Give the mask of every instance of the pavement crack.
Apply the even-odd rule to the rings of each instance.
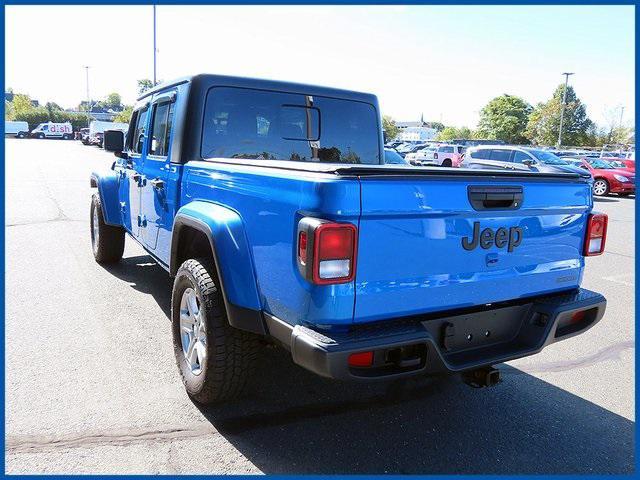
[[[83,220],[71,219],[63,215],[52,219],[20,222],[10,223],[5,225],[6,228],[10,227],[23,226],[43,224],[57,222],[83,222]]]
[[[209,424],[188,428],[179,427],[154,430],[126,430],[91,433],[82,435],[72,436],[13,435],[6,436],[6,453],[26,453],[35,451],[77,448],[85,448],[95,446],[103,446],[126,445],[135,443],[154,442],[168,442],[178,439],[189,439],[217,434],[216,430]]]
[[[521,366],[515,366],[515,370],[509,373],[517,375],[522,374],[540,373],[547,372],[560,372],[589,366],[609,360],[619,360],[621,353],[627,350],[632,350],[636,347],[634,341],[620,342],[598,351],[591,355],[576,359],[565,361],[551,362],[529,367]]]

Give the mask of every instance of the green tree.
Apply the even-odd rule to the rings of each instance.
[[[12,101],[14,111],[16,115],[17,115],[32,111],[35,108],[31,102],[31,98],[26,95],[20,94],[16,94],[18,95],[14,95],[13,102]]]
[[[504,94],[491,100],[482,108],[478,125],[478,136],[484,138],[495,140],[501,140],[511,144],[528,143],[524,133],[528,123],[528,118],[533,109],[529,104],[520,97]]]
[[[121,96],[117,93],[114,92],[109,94],[104,102],[105,107],[113,109],[122,107],[121,99]]]
[[[436,135],[436,140],[443,141],[450,141],[456,139],[465,139],[474,138],[475,134],[472,130],[467,127],[454,127],[450,126],[445,128]]]
[[[542,145],[555,145],[558,139],[560,120],[564,90],[564,84],[560,84],[556,89],[551,99],[545,103],[539,103],[530,115],[525,135],[529,139],[535,144]],[[589,140],[590,133],[593,133],[593,122],[587,117],[586,106],[579,100],[572,86],[568,86],[567,90],[566,105],[563,121],[562,145],[581,145]]]
[[[5,101],[5,110],[4,108],[5,114],[5,120],[14,120],[15,114],[13,103],[6,100]]]
[[[426,128],[432,128],[439,132],[440,132],[445,129],[445,125],[443,123],[439,122],[424,122]]]
[[[387,115],[383,115],[383,130],[385,134],[385,138],[388,140],[394,139],[398,135],[399,129],[396,125],[392,117]]]
[[[139,79],[138,81],[137,79],[138,89],[138,94],[140,95],[150,89],[154,87],[153,81],[149,79]]]
[[[133,106],[125,106],[123,110],[114,117],[114,122],[128,123],[130,122],[133,110]]]

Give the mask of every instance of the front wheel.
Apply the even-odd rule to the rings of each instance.
[[[46,136],[42,133],[39,133],[37,136],[38,139],[44,139],[45,137]]]
[[[172,295],[172,326],[174,351],[178,367],[187,392],[197,403],[206,404],[232,399],[240,395],[248,384],[254,367],[259,345],[257,336],[234,328],[229,325],[222,295],[218,285],[213,263],[207,259],[188,259],[181,265],[176,274]]]
[[[604,179],[596,179],[593,185],[593,191],[594,195],[599,196],[606,196],[609,192],[610,187],[609,186],[608,182]]]
[[[124,251],[125,241],[125,232],[122,228],[108,225],[104,222],[103,211],[99,194],[95,193],[92,198],[90,221],[92,250],[96,261],[102,264],[106,264],[118,262],[122,257]]]

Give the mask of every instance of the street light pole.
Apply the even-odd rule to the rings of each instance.
[[[86,83],[87,105],[87,117],[88,125],[86,126],[89,126],[91,119],[90,114],[91,106],[89,88],[89,70],[90,66],[85,66],[82,68],[85,68],[86,72]]]
[[[569,76],[575,74],[572,72],[565,72],[561,75],[565,75],[565,84],[562,105],[560,121],[559,134],[557,144],[557,148],[560,148],[562,140],[563,119],[566,105],[566,101],[568,81]]]
[[[157,83],[156,70],[157,72],[157,61],[156,32],[156,6],[154,3],[153,8],[153,64],[153,85],[155,86]]]

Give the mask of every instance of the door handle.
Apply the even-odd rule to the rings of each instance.
[[[153,188],[157,190],[164,188],[164,181],[158,178],[151,180],[150,182]]]

